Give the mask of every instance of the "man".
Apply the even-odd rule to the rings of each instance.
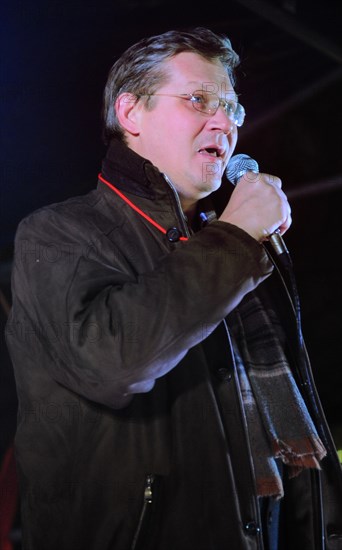
[[[283,235],[291,224],[291,210],[278,178],[249,172],[242,175],[227,204],[213,212],[223,174],[236,146],[238,129],[245,115],[233,89],[233,71],[239,59],[227,39],[200,27],[188,32],[171,31],[142,41],[128,49],[110,70],[104,98],[105,137],[108,147],[96,191],[42,209],[25,218],[18,229],[13,277],[13,305],[6,336],[13,361],[20,403],[16,449],[21,488],[24,549],[43,550],[145,550],[336,549],[341,542],[341,472],[334,446],[322,413],[289,292],[267,247],[268,237],[278,230]]]

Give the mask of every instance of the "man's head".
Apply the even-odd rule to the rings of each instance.
[[[238,56],[232,49],[228,38],[219,36],[204,28],[196,28],[191,31],[169,31],[163,34],[142,40],[129,48],[113,66],[109,74],[104,96],[104,136],[107,143],[113,137],[123,139],[127,145],[143,157],[148,159],[172,180],[182,199],[190,203],[208,194],[219,187],[223,172],[236,144],[237,135],[236,122],[240,124],[244,117],[240,107],[236,107],[236,97],[233,87],[233,72],[238,62]]]

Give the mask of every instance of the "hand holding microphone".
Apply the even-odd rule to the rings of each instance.
[[[281,188],[281,180],[273,176],[259,173],[259,167],[257,161],[246,155],[240,154],[232,157],[228,164],[226,174],[229,181],[236,187],[225,209],[219,219],[234,224],[243,229],[259,242],[269,240],[278,255],[288,252],[281,235],[291,226],[291,211],[286,197]]]

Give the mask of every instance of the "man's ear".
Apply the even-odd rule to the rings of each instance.
[[[125,92],[119,95],[115,103],[116,114],[122,128],[132,135],[139,135],[139,126],[138,124],[139,120],[138,113],[141,107],[141,105],[134,94]]]

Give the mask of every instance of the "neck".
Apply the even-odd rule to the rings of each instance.
[[[189,201],[181,199],[181,203],[183,211],[186,216],[188,220],[189,225],[191,226],[197,210],[197,202]]]

